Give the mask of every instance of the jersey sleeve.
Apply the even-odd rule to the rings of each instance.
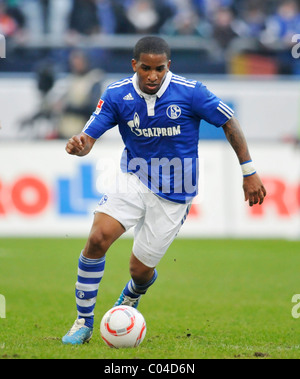
[[[202,83],[198,82],[195,89],[192,105],[193,111],[200,119],[203,119],[209,123],[219,127],[223,126],[226,122],[232,118],[235,112],[219,98],[207,89]]]
[[[112,128],[117,125],[117,121],[116,112],[114,108],[114,104],[107,89],[99,101],[96,109],[85,126],[83,130],[84,133],[95,139],[97,139],[108,130]]]

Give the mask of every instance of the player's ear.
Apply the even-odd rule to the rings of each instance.
[[[137,61],[135,59],[131,59],[133,60],[131,61],[133,70],[135,73],[137,70]]]
[[[171,64],[171,60],[170,59],[167,66],[169,71]]]

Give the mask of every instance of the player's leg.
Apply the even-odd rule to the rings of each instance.
[[[80,344],[88,341],[92,335],[94,320],[94,312],[99,286],[104,273],[105,263],[105,254],[113,242],[123,234],[125,230],[119,222],[110,216],[103,213],[95,213],[94,222],[88,240],[84,249],[80,255],[78,263],[78,273],[76,285],[76,302],[78,317],[73,326],[63,339],[63,343],[76,344]]]
[[[107,251],[113,242],[117,240],[125,231],[125,229],[120,222],[113,217],[105,213],[95,212],[94,220],[87,242],[83,251],[83,256],[89,259],[98,259],[104,257]]]
[[[93,312],[97,295],[99,284],[103,275],[105,263],[105,254],[111,244],[127,230],[134,226],[143,219],[144,211],[144,203],[136,191],[140,181],[134,175],[126,174],[122,174],[119,180],[127,191],[125,197],[123,192],[111,192],[103,196],[96,208],[94,222],[88,240],[80,258],[78,272],[78,279],[76,285],[76,300],[79,318],[78,320],[89,325],[93,325]],[[76,321],[73,327],[69,333],[75,335],[73,331],[79,329],[79,334],[85,332],[86,336],[80,338],[80,341],[75,343],[82,343],[90,338],[86,329],[92,331],[92,327],[77,325],[79,321]]]
[[[119,298],[114,306],[123,305],[133,306],[131,307],[137,308],[142,295],[146,294],[149,287],[153,285],[157,278],[157,270],[153,267],[149,267],[145,265],[132,253],[130,260],[130,274],[132,279],[127,283],[122,292]]]
[[[162,258],[177,235],[186,218],[191,206],[190,204],[178,204],[159,198],[151,193],[144,195],[147,206],[145,217],[140,224],[136,226],[133,250],[130,262],[130,272],[132,279],[127,283],[115,305],[129,305],[136,308],[141,298],[154,283],[157,278],[157,272],[155,268]]]
[[[78,268],[78,276],[76,284],[76,300],[78,315],[79,318],[85,318],[85,326],[93,327],[94,317],[94,310],[100,282],[103,276],[105,267],[105,256],[107,251],[113,242],[121,236],[125,231],[122,225],[112,217],[103,213],[96,213],[94,219],[93,225],[85,247],[80,256]]]

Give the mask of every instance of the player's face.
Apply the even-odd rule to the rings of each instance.
[[[155,54],[148,54],[142,53],[139,60],[140,61],[132,60],[132,64],[133,70],[137,73],[138,77],[139,86],[141,91],[147,94],[155,94],[159,91],[164,81],[166,75],[169,70],[171,62],[167,58],[166,54],[159,55]]]

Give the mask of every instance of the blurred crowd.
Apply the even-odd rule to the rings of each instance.
[[[66,64],[71,48],[93,41],[99,36],[132,36],[148,34],[158,34],[175,38],[179,36],[190,37],[206,43],[206,50],[218,51],[219,62],[216,58],[210,62],[201,56],[200,47],[198,56],[194,43],[193,51],[189,56],[185,49],[185,56],[176,57],[178,71],[184,72],[184,63],[189,60],[191,72],[223,74],[235,70],[239,73],[257,72],[257,65],[262,72],[300,75],[300,60],[294,60],[290,52],[297,41],[291,39],[300,32],[300,0],[128,0],[0,0],[0,34],[5,35],[8,60],[0,60],[0,71],[22,71],[26,72],[34,70],[33,63],[48,57],[65,66],[60,70],[71,69]],[[115,51],[113,55],[108,49],[100,51],[94,44],[90,59],[94,61],[94,66],[101,66],[105,71],[122,72],[121,63],[128,60],[128,56]],[[245,51],[272,59],[260,61],[256,59],[247,61],[231,59],[236,53]],[[230,65],[235,68],[227,70],[230,58]],[[184,48],[188,46],[189,41],[187,38]]]
[[[213,38],[225,49],[234,37],[248,37],[255,38],[263,42],[271,42],[280,41],[284,43],[290,43],[292,35],[300,32],[300,0],[294,0],[162,0],[0,0],[0,33],[5,35],[7,39],[13,39],[20,43],[36,36],[47,35],[71,41],[82,35],[89,36],[96,34],[140,34],[193,35],[205,38]]]
[[[122,72],[131,71],[130,65],[131,53],[122,49],[115,51],[86,47],[82,51],[82,41],[89,41],[98,36],[126,36],[150,34],[158,34],[171,37],[185,36],[187,45],[192,35],[197,40],[206,41],[208,46],[221,52],[221,59],[205,59],[194,45],[192,53],[185,49],[177,54],[173,62],[176,72],[182,73],[193,72],[200,74],[207,73],[211,74],[240,73],[249,75],[261,73],[272,74],[289,74],[300,75],[300,60],[292,57],[292,37],[300,32],[300,0],[104,0],[0,0],[0,34],[5,35],[8,52],[7,59],[0,59],[0,72],[16,71],[37,73],[37,85],[41,101],[39,108],[34,114],[20,121],[20,136],[26,135],[28,131],[31,138],[64,138],[79,131],[93,110],[98,98],[107,73]],[[59,73],[68,73],[67,77],[57,81]],[[246,58],[242,56],[241,51],[255,55]],[[49,47],[45,42],[50,40],[54,43]],[[227,66],[231,58],[231,72]]]

